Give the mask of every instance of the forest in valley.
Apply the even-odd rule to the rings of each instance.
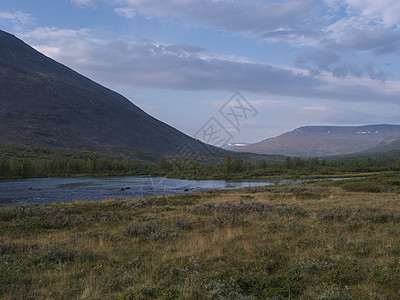
[[[0,178],[7,178],[62,176],[94,176],[141,175],[164,176],[176,178],[207,179],[230,179],[276,177],[282,177],[295,179],[307,176],[321,176],[396,171],[400,171],[400,159],[389,157],[378,158],[376,157],[328,160],[316,158],[293,158],[287,157],[281,162],[271,162],[267,160],[250,161],[235,157],[226,156],[222,159],[217,160],[197,161],[192,160],[182,161],[172,161],[162,156],[158,161],[147,161],[125,157],[109,156],[88,150],[75,150],[71,149],[55,150],[38,147],[24,147],[16,146],[12,148],[3,145],[2,154],[0,158]]]

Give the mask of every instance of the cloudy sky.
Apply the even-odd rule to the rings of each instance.
[[[232,142],[255,142],[306,125],[356,125],[385,123],[400,124],[400,2],[391,0],[275,0],[255,1],[233,0],[107,0],[2,0],[0,6],[0,28],[15,35],[45,54],[110,88],[119,92],[150,114],[192,136],[213,116],[233,135]],[[233,126],[218,112],[237,90],[257,112],[240,121],[240,126]]]

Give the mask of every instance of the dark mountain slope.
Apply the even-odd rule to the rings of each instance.
[[[38,52],[20,40],[4,31],[0,31],[0,143],[15,144],[29,144],[48,147],[61,148],[85,147],[96,150],[110,153],[132,155],[142,152],[151,152],[156,156],[165,155],[173,153],[180,147],[187,144],[198,152],[204,152],[203,146],[197,141],[166,124],[150,116],[121,95],[102,86]]]
[[[332,155],[339,155],[363,151],[372,148],[389,136],[400,135],[400,125],[388,125],[349,126],[311,126],[301,127],[290,132],[285,133],[277,137],[258,143],[250,145],[233,150],[239,152],[251,152],[261,154],[281,154],[289,156],[312,157],[318,156],[320,157]]]

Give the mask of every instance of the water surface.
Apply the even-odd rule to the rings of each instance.
[[[41,178],[10,180],[4,180],[0,181],[0,206],[27,203],[47,203],[78,200],[99,200],[111,198],[133,198],[149,196],[167,195],[183,193],[193,193],[216,189],[232,189],[253,186],[262,186],[294,182],[289,180],[248,180],[240,181],[218,180],[190,180],[143,176],[141,177],[115,177],[93,178]]]

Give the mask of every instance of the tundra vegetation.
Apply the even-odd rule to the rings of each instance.
[[[254,187],[228,191],[212,191],[203,193],[136,199],[113,199],[96,202],[79,201],[44,205],[19,205],[0,208],[0,299],[239,299],[397,299],[400,293],[400,201],[398,176],[381,175],[369,178],[334,181],[329,180],[297,185]]]

